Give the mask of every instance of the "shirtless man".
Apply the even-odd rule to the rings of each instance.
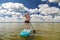
[[[25,18],[25,22],[27,29],[31,28],[29,26],[30,20],[30,16],[27,12],[24,16]]]
[[[24,15],[25,19],[26,28],[29,29],[30,29],[30,25],[29,27],[30,21],[30,15],[27,13]],[[37,31],[33,30],[34,33],[37,33],[35,32]]]

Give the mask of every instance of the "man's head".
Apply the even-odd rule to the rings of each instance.
[[[27,14],[29,14],[28,10],[26,13]]]
[[[24,15],[29,15],[29,12],[27,11],[25,11]]]
[[[24,17],[29,15],[29,12],[26,11],[23,16],[24,16]]]

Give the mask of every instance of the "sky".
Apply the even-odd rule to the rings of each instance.
[[[27,12],[25,11],[29,12],[30,16],[32,21],[30,22],[60,22],[60,0],[0,0],[0,22],[24,22],[25,18],[22,16]],[[38,20],[37,21],[37,19],[38,19]]]
[[[58,7],[58,3],[57,2],[53,2],[51,3],[47,0],[0,0],[0,4],[8,2],[12,2],[23,3],[26,7],[31,8],[37,8],[39,4],[44,4],[48,3],[50,6],[54,6]]]
[[[14,2],[23,3],[26,7],[30,8],[34,8],[38,7],[38,6],[41,2],[41,0],[2,0],[4,1],[0,0],[0,3],[12,2]]]

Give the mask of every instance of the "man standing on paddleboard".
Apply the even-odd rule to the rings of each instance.
[[[30,29],[29,23],[30,25],[30,18],[31,20],[29,13],[27,12],[24,16],[25,18],[25,22],[27,30],[28,29]],[[33,30],[34,33],[37,31]]]

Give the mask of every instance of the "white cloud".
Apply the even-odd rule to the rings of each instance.
[[[32,19],[31,17],[31,22],[53,22],[54,21],[54,17],[53,19],[51,15],[47,16],[37,15],[38,14],[35,14],[31,15]]]
[[[47,8],[50,6],[47,4],[41,4],[37,6],[40,8],[44,8],[42,9]]]
[[[52,22],[53,20],[52,16],[45,16],[42,18],[46,21],[44,22]]]
[[[42,5],[41,4],[39,8],[39,12],[41,12],[41,13],[46,15],[53,14],[58,14],[58,13],[60,10],[59,8],[55,7],[49,7],[48,4],[43,4]],[[45,5],[46,5],[46,6],[45,7]]]
[[[60,6],[60,2],[58,5]]]
[[[31,22],[40,22],[39,17],[40,16],[36,14],[32,14],[31,17]]]
[[[48,1],[46,0],[40,0],[43,1]]]
[[[24,22],[24,19],[22,15],[21,15],[18,17],[17,18],[18,14],[17,16],[18,12],[17,14],[11,16],[13,17],[9,18],[8,16],[4,16],[6,17],[2,19],[2,23],[3,22]],[[1,18],[2,18],[2,17],[1,16]],[[18,19],[19,18],[21,19]],[[5,21],[3,21],[3,20],[4,20]]]
[[[55,22],[60,22],[60,16],[55,16],[54,21]]]
[[[56,0],[49,0],[49,2],[56,2]]]
[[[21,3],[14,3],[10,2],[8,3],[4,3],[3,2],[2,7],[7,9],[10,10],[28,10],[28,8],[27,8]]]
[[[2,9],[1,5],[0,8],[1,9]]]
[[[34,8],[36,9],[29,9],[28,12],[30,12],[32,14],[33,13],[34,14],[38,12],[38,8]]]
[[[49,2],[60,2],[60,0],[49,0]]]
[[[7,10],[2,9],[1,11],[0,9],[0,14],[7,12]]]
[[[4,22],[4,18],[0,17],[0,22]]]
[[[1,19],[0,22],[23,22],[24,20],[23,21],[23,17],[22,13],[16,12],[12,12],[2,9],[4,10],[0,10],[0,19]],[[6,15],[12,15],[11,19],[9,16],[8,16]],[[17,18],[20,18],[20,21],[18,21],[19,19]],[[5,17],[1,17],[2,16],[4,16],[5,14]]]

